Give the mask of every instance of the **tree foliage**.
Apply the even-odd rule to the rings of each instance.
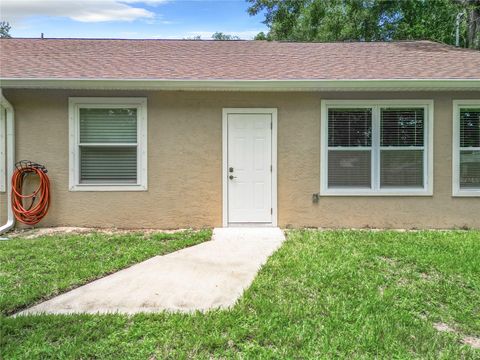
[[[239,36],[227,34],[220,32],[214,32],[216,33],[212,34],[212,39],[217,40],[240,40]]]
[[[188,37],[182,39],[184,40],[202,40],[201,37],[201,35],[196,35],[192,37]]]
[[[254,40],[268,40],[268,35],[263,32],[261,32],[256,35],[255,34]]]
[[[1,21],[0,24],[0,38],[11,38],[10,31],[11,27],[9,23],[4,21]]]
[[[459,13],[464,13],[460,27],[461,45],[480,48],[480,0],[345,0],[247,0],[250,4],[248,11],[252,16],[263,12],[265,17],[264,23],[270,28],[266,38],[270,40],[314,41],[380,41],[422,39],[428,39],[450,44],[455,44],[455,28],[456,18]]]

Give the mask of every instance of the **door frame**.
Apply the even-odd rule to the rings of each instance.
[[[222,111],[222,185],[223,189],[222,204],[223,209],[222,214],[222,223],[223,227],[229,227],[228,210],[228,128],[228,114],[270,114],[272,119],[272,139],[271,143],[272,169],[271,199],[272,213],[272,222],[267,224],[261,224],[251,223],[252,226],[277,226],[277,108],[223,108]]]

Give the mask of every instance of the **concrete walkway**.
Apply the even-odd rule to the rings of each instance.
[[[188,312],[199,310],[203,311],[214,308],[226,308],[233,305],[245,289],[249,287],[261,265],[265,263],[268,257],[281,245],[285,238],[283,232],[277,228],[223,228],[214,229],[213,240],[163,256],[157,256],[68,292],[21,312],[17,315],[45,313],[63,314],[68,313],[112,313],[116,312],[130,314],[142,312],[157,312],[162,310]]]

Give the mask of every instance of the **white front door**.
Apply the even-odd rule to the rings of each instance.
[[[252,223],[273,224],[272,188],[272,175],[273,171],[272,154],[272,128],[273,114],[264,112],[230,113],[226,112],[227,138],[227,151],[226,172],[227,190],[228,224]]]

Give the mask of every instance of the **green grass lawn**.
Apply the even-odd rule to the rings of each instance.
[[[97,233],[40,237],[32,239],[17,238],[7,241],[0,241],[0,314],[7,315],[43,299],[49,298],[60,293],[139,262],[154,256],[168,253],[211,239],[211,230],[204,230],[197,232],[188,231],[172,233],[129,233],[110,235],[103,233]]]
[[[12,318],[2,318],[0,344],[3,359],[60,358],[142,359],[189,358],[381,358],[480,359],[480,351],[463,344],[465,337],[480,338],[480,232],[472,231],[444,232],[302,231],[291,231],[284,246],[272,256],[236,306],[227,311],[212,311],[205,314],[142,314],[130,317],[121,315],[49,315]],[[38,261],[35,248],[20,245],[10,254],[32,262]],[[19,282],[34,285],[29,264],[24,272],[18,271]],[[438,324],[449,327],[451,331],[437,331]],[[74,266],[75,261],[62,267]],[[2,274],[6,271],[2,262]]]

